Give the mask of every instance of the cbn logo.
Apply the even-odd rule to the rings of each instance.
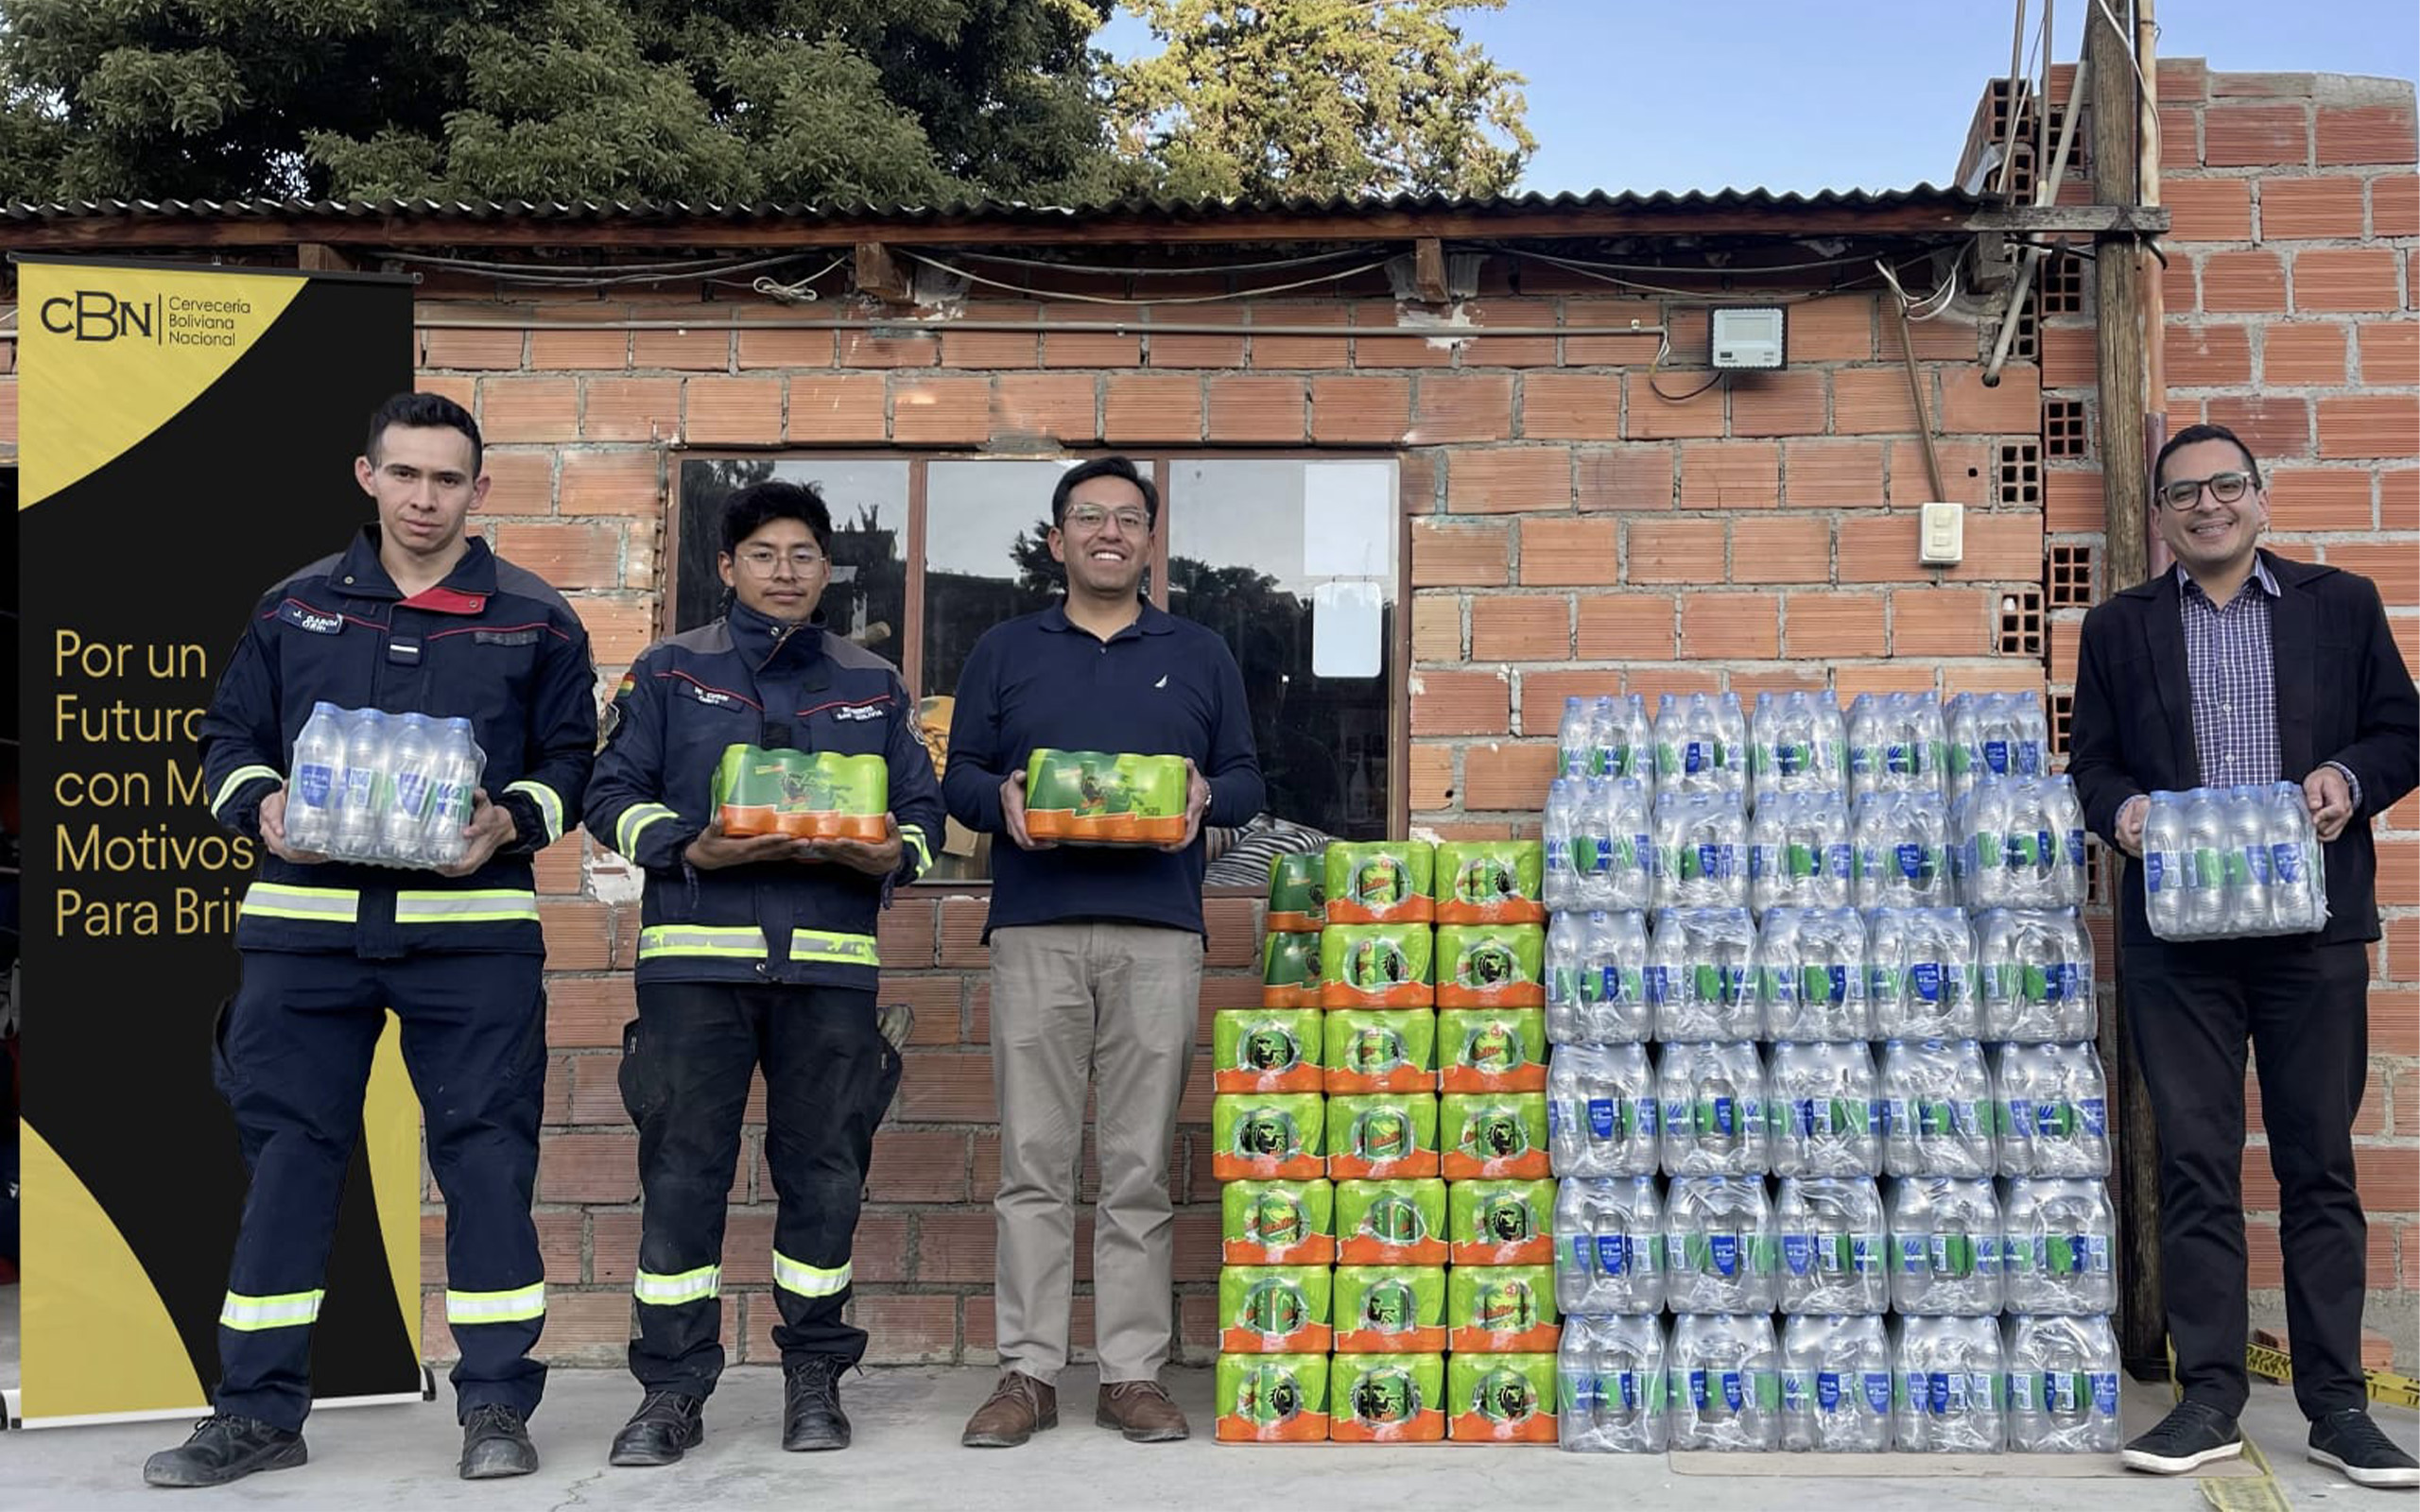
[[[134,335],[156,341],[159,308],[157,301],[128,301],[106,290],[78,289],[70,296],[56,296],[43,301],[39,317],[44,329],[54,334],[70,335],[78,342],[105,342]]]

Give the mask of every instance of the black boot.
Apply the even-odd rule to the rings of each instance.
[[[836,1355],[811,1355],[786,1368],[786,1397],[784,1418],[783,1449],[797,1452],[838,1450],[850,1445],[852,1427],[839,1403],[837,1381],[852,1362]]]
[[[461,1479],[474,1480],[527,1475],[537,1470],[539,1462],[521,1412],[503,1404],[489,1403],[474,1407],[463,1420],[464,1436],[459,1469]]]
[[[651,1391],[646,1395],[640,1407],[614,1438],[608,1463],[619,1467],[653,1467],[673,1464],[702,1441],[702,1400],[668,1391]]]
[[[300,1432],[281,1429],[255,1418],[215,1415],[199,1422],[185,1445],[150,1455],[144,1467],[145,1483],[158,1487],[193,1487],[226,1484],[257,1471],[299,1467],[307,1461],[307,1450]]]

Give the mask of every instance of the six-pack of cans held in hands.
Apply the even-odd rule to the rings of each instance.
[[[2329,919],[2323,851],[2303,789],[2290,782],[2268,785],[2153,792],[2143,818],[2142,851],[2146,907],[2151,927],[2157,936],[2170,941],[2314,933]]]
[[[295,742],[284,822],[289,847],[343,861],[436,869],[458,864],[467,852],[467,828],[486,762],[468,719],[344,709],[320,701]]]

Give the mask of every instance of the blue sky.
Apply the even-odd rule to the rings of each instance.
[[[1949,179],[1984,79],[2007,70],[2015,0],[1512,0],[1501,12],[1464,11],[1459,24],[1500,63],[1527,76],[1528,125],[1540,145],[1521,186],[1549,193],[1569,190],[1895,188]],[[2160,57],[2205,57],[2213,69],[2420,77],[2420,20],[2411,0],[2160,0]],[[2057,0],[2057,60],[2078,56],[2087,0]],[[1101,43],[1123,57],[1150,47],[1149,32],[1124,14],[1104,32]],[[2028,8],[2028,37],[2038,32],[2038,0]]]

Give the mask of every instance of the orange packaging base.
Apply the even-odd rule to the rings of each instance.
[[[1297,1245],[1270,1246],[1244,1239],[1227,1238],[1222,1241],[1222,1263],[1236,1265],[1329,1265],[1337,1263],[1338,1251],[1334,1235],[1310,1235]],[[1540,1263],[1552,1260],[1550,1249]],[[1530,1262],[1502,1262],[1508,1263]]]
[[[1548,916],[1543,902],[1532,900],[1508,900],[1490,903],[1473,903],[1455,901],[1438,901],[1435,904],[1435,922],[1441,925],[1515,923],[1546,923]]]
[[[1322,1067],[1311,1064],[1301,1064],[1282,1071],[1269,1072],[1234,1068],[1221,1068],[1214,1073],[1214,1092],[1319,1092],[1326,1090],[1326,1074]],[[1545,1084],[1541,1079],[1538,1090],[1543,1090]]]
[[[1327,1173],[1332,1179],[1402,1179],[1435,1177],[1441,1175],[1439,1155],[1433,1151],[1417,1151],[1400,1160],[1388,1161],[1373,1161],[1353,1156],[1329,1156]],[[1536,1175],[1543,1176],[1547,1173],[1542,1169]],[[1230,1179],[1220,1175],[1219,1179]]]
[[[1452,1352],[1477,1354],[1526,1352],[1554,1352],[1558,1348],[1561,1331],[1559,1324],[1542,1324],[1526,1330],[1506,1331],[1469,1327],[1456,1327],[1450,1330],[1448,1348]]]
[[[884,815],[855,815],[825,811],[779,811],[762,806],[724,805],[719,812],[724,833],[735,837],[751,837],[777,833],[799,839],[822,840],[844,839],[878,844],[888,836]]]
[[[1495,1074],[1463,1066],[1448,1067],[1440,1074],[1440,1090],[1449,1092],[1544,1091],[1547,1087],[1547,1069],[1544,1064],[1524,1065],[1507,1074]]]
[[[1440,1007],[1542,1007],[1545,1004],[1545,988],[1541,983],[1516,983],[1498,988],[1469,988],[1457,983],[1441,983],[1434,988],[1435,1004]]]
[[[1334,1333],[1333,1352],[1350,1354],[1439,1353],[1444,1349],[1448,1331],[1442,1327],[1422,1327],[1392,1332],[1363,1329],[1339,1331]]]
[[[1213,1176],[1219,1181],[1282,1179],[1316,1179],[1326,1174],[1324,1158],[1315,1156],[1279,1157],[1247,1157],[1219,1152],[1213,1158]]]
[[[1272,911],[1266,916],[1266,932],[1279,934],[1317,934],[1325,926],[1323,917],[1294,911]]]
[[[1329,1414],[1305,1412],[1281,1423],[1263,1426],[1240,1415],[1225,1415],[1215,1419],[1215,1441],[1222,1443],[1322,1443],[1327,1441],[1330,1429]]]
[[[1539,1236],[1511,1244],[1491,1244],[1469,1241],[1457,1241],[1451,1246],[1450,1262],[1453,1265],[1499,1266],[1552,1263],[1556,1260],[1552,1236]]]
[[[1419,1266],[1445,1265],[1449,1257],[1449,1247],[1443,1239],[1431,1237],[1409,1244],[1392,1244],[1361,1234],[1340,1238],[1338,1246],[1339,1263]]]
[[[1434,1006],[1434,988],[1427,983],[1407,983],[1377,990],[1364,990],[1346,984],[1330,982],[1320,988],[1320,1006],[1330,1009],[1348,1008],[1427,1007]]]
[[[1331,1069],[1326,1070],[1324,1090],[1331,1094],[1361,1094],[1390,1092],[1433,1092],[1439,1090],[1438,1073],[1407,1066],[1374,1076],[1365,1074]],[[1538,1090],[1545,1090],[1543,1075]]]
[[[1220,1345],[1222,1352],[1232,1354],[1322,1354],[1331,1351],[1333,1341],[1332,1326],[1327,1324],[1307,1324],[1287,1335],[1271,1336],[1252,1330],[1231,1327],[1222,1330]]]
[[[1556,1418],[1554,1414],[1536,1414],[1517,1423],[1503,1423],[1478,1413],[1457,1415],[1450,1421],[1448,1439],[1457,1442],[1554,1444],[1559,1440]]]
[[[1319,1008],[1323,1006],[1322,985],[1312,984],[1302,986],[1262,986],[1259,1005],[1264,1008]]]
[[[1447,1180],[1498,1178],[1539,1179],[1551,1176],[1551,1156],[1545,1149],[1535,1149],[1517,1156],[1504,1159],[1479,1160],[1453,1151],[1443,1152],[1439,1170],[1426,1174],[1441,1175]]]
[[[1433,899],[1426,896],[1415,896],[1376,909],[1357,902],[1331,899],[1326,904],[1324,924],[1435,923],[1436,905]]]
[[[1443,1441],[1446,1434],[1445,1416],[1441,1410],[1421,1410],[1410,1421],[1374,1425],[1345,1418],[1332,1418],[1329,1441],[1340,1443],[1434,1443]]]
[[[1183,840],[1186,822],[1183,816],[1154,818],[1130,815],[1080,816],[1071,811],[1028,809],[1028,833],[1034,838],[1070,844],[1130,847],[1157,847]]]

